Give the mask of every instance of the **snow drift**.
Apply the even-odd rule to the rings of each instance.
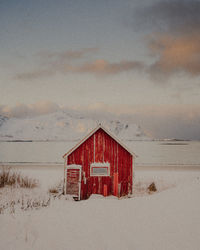
[[[139,180],[143,182],[146,175],[148,182],[153,178],[157,185],[158,177],[165,179],[165,184],[173,180],[177,185],[162,192],[151,195],[144,195],[136,194],[136,197],[118,200],[114,197],[103,198],[95,195],[88,200],[78,202],[62,199],[54,199],[49,206],[37,210],[19,211],[13,214],[0,214],[0,249],[4,250],[11,249],[42,249],[59,249],[88,250],[93,249],[100,250],[104,249],[111,250],[131,249],[142,250],[186,250],[190,249],[194,250],[198,250],[200,245],[200,239],[199,235],[200,227],[200,189],[199,172],[181,171],[160,171],[160,173],[141,171]],[[32,193],[32,200],[36,195]],[[36,174],[41,178],[40,172]],[[40,189],[39,195],[43,194]]]

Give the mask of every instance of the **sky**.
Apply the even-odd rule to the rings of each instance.
[[[140,125],[147,134],[155,138],[200,139],[200,1],[194,0],[146,0],[142,1],[126,0],[103,0],[99,1],[89,0],[0,0],[0,114],[11,117],[24,117],[46,112],[54,112],[58,109],[68,109],[101,113],[111,113],[120,117],[125,117]]]

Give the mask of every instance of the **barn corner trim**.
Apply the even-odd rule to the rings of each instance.
[[[66,159],[68,155],[75,151],[78,147],[82,144],[91,136],[98,130],[101,128],[104,132],[105,132],[112,138],[117,142],[126,150],[133,156],[135,157],[139,157],[133,152],[125,145],[120,140],[104,127],[100,124],[94,129],[86,136],[81,140],[80,140],[78,144],[77,144],[71,149],[66,153],[63,156],[64,159]]]

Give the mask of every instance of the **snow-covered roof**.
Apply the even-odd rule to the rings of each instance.
[[[100,124],[94,129],[84,138],[70,150],[65,154],[63,156],[64,159],[66,157],[74,151],[83,143],[98,130],[101,128],[104,132],[105,132],[118,143],[132,155],[136,157],[137,157],[135,153],[133,153],[129,148],[128,150],[127,146],[122,143],[117,137],[112,134],[104,127]]]

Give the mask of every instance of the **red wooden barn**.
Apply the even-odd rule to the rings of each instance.
[[[92,194],[112,195],[120,197],[132,193],[133,186],[134,166],[134,161],[135,155],[114,136],[101,125],[100,125],[95,129],[62,157],[65,159],[65,169],[64,193],[73,195],[77,200],[86,199]]]

